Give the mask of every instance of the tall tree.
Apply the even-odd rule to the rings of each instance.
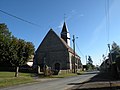
[[[94,68],[93,61],[91,57],[92,56],[88,56],[87,66],[88,67],[86,68],[90,70]]]
[[[5,24],[0,24],[0,65],[6,64],[4,65],[8,66],[8,62],[11,66],[15,66],[16,67],[16,71],[15,76],[17,77],[18,75],[19,67],[25,64],[26,64],[26,63],[31,57],[31,55],[34,55],[34,49],[35,51],[34,46],[31,42],[26,42],[25,40],[21,39],[17,39],[16,37],[12,36],[7,27]]]
[[[8,31],[7,24],[6,26],[3,22],[1,25],[0,23],[0,65],[2,66],[6,65],[10,65],[11,64],[7,62],[9,62],[9,45],[11,41],[11,36],[12,38],[11,33],[10,31],[9,33],[9,29]]]
[[[93,62],[91,56],[88,56],[88,64],[93,64]]]
[[[16,70],[15,77],[19,77],[18,76],[19,67],[27,63],[28,61],[31,57],[31,55],[34,55],[34,45],[30,42],[25,42],[25,41],[21,39],[13,38],[11,45],[12,43],[11,47],[12,45],[11,50],[12,50],[11,55],[12,56],[11,59],[11,64],[16,67]]]

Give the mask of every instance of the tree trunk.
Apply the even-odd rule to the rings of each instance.
[[[40,66],[38,66],[38,74],[40,74]]]
[[[18,77],[19,67],[17,66],[16,68],[15,77]]]

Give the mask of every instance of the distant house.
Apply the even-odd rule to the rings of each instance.
[[[63,70],[72,71],[72,73],[75,67],[75,70],[80,69],[82,65],[81,63],[80,56],[78,56],[75,52],[75,64],[74,61],[74,52],[72,48],[70,46],[70,36],[66,26],[65,21],[61,32],[61,37],[58,36],[53,30],[54,29],[50,29],[49,31],[41,43],[36,51],[35,56],[34,62],[34,66],[40,66],[40,70],[43,71],[44,65],[46,65],[52,69],[53,70],[59,70],[57,71]]]
[[[34,55],[31,55],[31,57],[25,65],[23,65],[20,67],[20,71],[28,72],[32,72],[33,64]]]
[[[34,55],[31,55],[31,57],[27,63],[28,66],[32,67],[33,65],[33,63]]]

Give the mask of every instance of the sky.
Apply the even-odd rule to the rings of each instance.
[[[86,62],[86,56],[90,55],[93,61],[94,65],[100,65],[102,61],[102,56],[103,54],[107,56],[108,50],[108,45],[107,47],[108,42],[111,46],[114,40],[119,46],[120,44],[120,0],[0,0],[0,10],[4,11],[8,13],[23,19],[38,25],[34,25],[20,20],[16,18],[10,16],[2,12],[0,12],[0,23],[5,23],[8,27],[10,31],[13,35],[17,37],[33,43],[35,47],[36,50],[47,33],[50,29],[51,27],[59,36],[62,29],[62,26],[64,21],[66,22],[71,39],[71,48],[72,46],[72,36],[75,35],[76,39],[75,38],[76,47],[76,51],[81,58],[82,63],[85,64]]]

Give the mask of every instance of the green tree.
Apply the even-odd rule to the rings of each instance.
[[[112,63],[116,61],[117,57],[119,57],[120,55],[120,49],[119,45],[116,44],[118,43],[113,42],[111,52]],[[110,53],[109,56],[110,58]]]
[[[19,52],[19,47],[20,49],[19,44],[19,40],[17,38],[13,37],[13,38],[10,45],[10,53],[9,51],[10,57],[10,62],[12,65],[13,66],[17,67],[16,68],[15,77],[18,77],[18,73],[20,64],[18,63],[20,63],[20,59],[19,58],[21,57],[18,56]]]
[[[34,53],[35,49],[33,43],[31,42],[26,42],[25,49],[24,53],[23,54],[26,61],[27,61],[31,58],[33,58],[30,56],[34,55]]]
[[[117,46],[117,43],[113,42],[112,46],[112,50],[110,51],[116,52],[114,51],[119,52],[120,52],[120,48],[118,44]]]
[[[7,24],[6,26],[3,22],[1,25],[0,23],[0,65],[3,66],[8,65],[9,67],[10,63],[8,63],[9,61],[9,50],[10,52],[9,47],[11,40],[11,36],[12,38],[11,31],[10,33],[7,27]]]
[[[91,57],[92,56],[88,56],[87,67],[88,70],[94,69],[93,61]]]
[[[17,77],[18,75],[19,67],[27,63],[28,61],[31,57],[31,55],[34,55],[34,49],[35,51],[34,46],[31,42],[26,42],[25,40],[21,39],[17,39],[16,37],[12,36],[7,27],[5,24],[0,24],[0,65],[1,65],[5,64],[3,65],[8,66],[9,63],[10,66],[14,66],[16,67],[16,71],[15,76]]]
[[[88,64],[93,64],[93,62],[91,56],[88,56]]]
[[[12,45],[11,49],[12,53],[11,51],[11,64],[16,67],[16,70],[15,77],[19,77],[18,76],[19,67],[27,63],[28,61],[31,57],[32,54],[33,56],[34,52],[34,45],[30,42],[25,42],[25,41],[21,39],[13,38],[11,45],[12,43],[11,47]]]

